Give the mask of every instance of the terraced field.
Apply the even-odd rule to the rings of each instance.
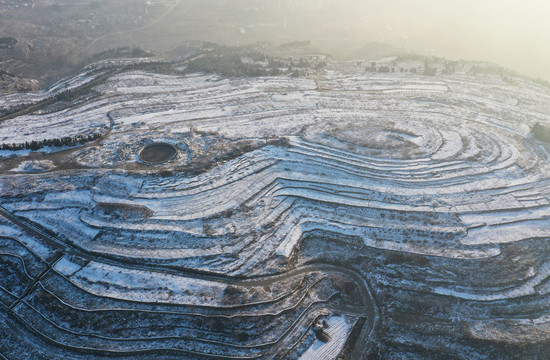
[[[0,259],[0,355],[8,359],[92,359],[96,358],[193,359],[363,359],[370,358],[415,359],[463,358],[474,359],[545,359],[550,353],[550,171],[547,144],[534,139],[530,132],[535,123],[550,125],[550,90],[523,80],[459,73],[435,77],[407,74],[368,74],[352,63],[332,62],[323,75],[306,78],[274,77],[223,79],[213,75],[165,75],[141,70],[121,69],[90,89],[95,96],[48,111],[25,113],[2,122],[0,138],[5,142],[15,133],[20,142],[101,133],[97,141],[62,147],[0,152]],[[159,165],[141,161],[138,152],[152,143],[170,143],[178,153]],[[328,343],[316,339],[313,323],[325,320]],[[107,72],[99,65],[85,76],[96,77]],[[87,79],[80,78],[67,80],[71,85]]]

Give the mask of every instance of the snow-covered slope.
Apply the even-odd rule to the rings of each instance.
[[[348,337],[353,326],[360,327],[355,348],[398,358],[436,358],[440,355],[463,358],[516,358],[507,349],[520,343],[519,358],[533,356],[548,349],[550,250],[550,167],[546,145],[531,138],[530,129],[535,123],[550,124],[550,91],[522,80],[460,74],[431,77],[409,74],[373,74],[349,71],[349,64],[331,63],[324,75],[307,78],[277,77],[226,79],[200,74],[181,76],[132,71],[117,73],[93,89],[101,95],[57,113],[20,115],[1,124],[0,141],[28,142],[50,136],[102,133],[98,142],[39,153],[2,151],[0,185],[4,215],[0,239],[13,248],[1,257],[13,274],[0,282],[3,305],[15,314],[17,324],[30,333],[25,341],[36,342],[36,335],[50,342],[47,354],[125,355],[160,356],[251,358],[298,358],[301,351],[310,354],[315,347],[310,326],[315,318],[343,319]],[[144,165],[136,153],[150,142],[168,142],[178,149],[177,157],[161,165]],[[108,314],[119,313],[123,323],[119,330]],[[62,308],[71,310],[72,320],[64,317]],[[351,345],[343,353],[358,356]],[[30,265],[44,268],[32,274]],[[0,333],[9,334],[9,327],[1,326]],[[341,344],[326,347],[342,350]],[[521,329],[521,342],[515,335]]]

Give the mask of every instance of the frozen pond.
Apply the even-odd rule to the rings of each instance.
[[[177,149],[173,145],[165,143],[153,143],[146,146],[140,150],[139,154],[139,158],[146,163],[157,164],[163,163],[168,161],[174,158],[177,153]]]

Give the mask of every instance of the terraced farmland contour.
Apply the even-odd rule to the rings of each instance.
[[[351,63],[332,62],[324,74],[308,78],[272,77],[224,79],[211,75],[164,75],[142,70],[117,71],[92,88],[94,95],[54,112],[38,111],[6,119],[1,125],[0,143],[37,142],[82,135],[74,145],[34,150],[0,150],[0,264],[0,355],[8,359],[92,359],[96,358],[191,359],[315,359],[315,350],[333,359],[402,358],[541,359],[550,352],[550,242],[550,176],[547,144],[533,138],[530,130],[537,123],[550,125],[550,91],[524,80],[461,73],[436,77],[407,74],[369,74],[355,69]],[[169,156],[155,162],[140,158],[140,150],[161,143],[171,150]],[[313,332],[313,323],[325,320],[330,340],[322,345]],[[66,83],[75,84],[107,72],[99,66]],[[18,101],[12,98],[4,100],[5,107]]]

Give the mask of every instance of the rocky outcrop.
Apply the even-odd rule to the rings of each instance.
[[[39,82],[38,80],[22,78],[4,71],[0,70],[0,93],[7,94],[11,93],[24,92],[34,92],[38,90]]]

